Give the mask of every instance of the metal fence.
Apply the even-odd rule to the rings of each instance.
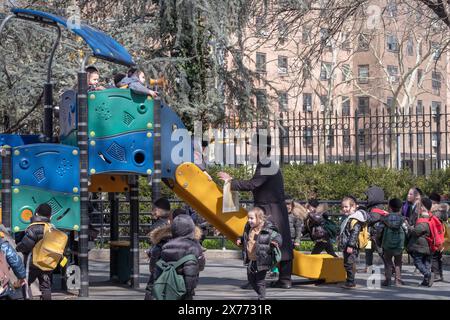
[[[428,174],[434,170],[450,167],[449,147],[450,143],[450,116],[446,106],[433,105],[428,107],[415,108],[390,111],[386,109],[346,110],[331,112],[287,112],[263,116],[249,123],[240,123],[234,118],[230,118],[222,125],[212,130],[213,142],[209,148],[209,162],[234,166],[249,163],[249,149],[245,142],[254,133],[263,129],[270,133],[274,147],[271,151],[281,164],[294,163],[340,163],[345,162],[364,163],[372,167],[388,167],[398,169],[408,169],[419,175]],[[219,147],[219,141],[227,142]]]

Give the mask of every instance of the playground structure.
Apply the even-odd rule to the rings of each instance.
[[[0,35],[10,19],[20,19],[55,27],[58,33],[50,55],[47,73],[47,81],[44,85],[44,136],[0,135],[0,143],[2,147],[2,223],[16,233],[26,229],[37,205],[43,202],[49,203],[53,210],[51,221],[55,226],[72,234],[78,233],[78,261],[81,272],[80,296],[86,297],[89,293],[88,254],[88,212],[89,192],[130,192],[131,286],[139,288],[139,244],[138,237],[139,223],[138,176],[151,176],[153,200],[159,197],[161,181],[229,239],[234,241],[242,234],[246,220],[246,211],[242,208],[237,213],[222,213],[222,191],[209,177],[193,163],[193,148],[189,137],[189,148],[182,150],[184,159],[191,159],[182,163],[175,162],[171,156],[174,148],[183,141],[173,138],[173,131],[186,128],[176,113],[159,99],[136,94],[130,90],[114,88],[88,92],[85,66],[89,56],[130,67],[135,64],[127,50],[106,34],[84,24],[69,29],[84,40],[92,52],[86,55],[78,72],[78,91],[68,90],[60,96],[60,143],[53,143],[53,101],[51,75],[53,57],[61,36],[61,26],[68,29],[68,21],[64,18],[40,11],[15,8],[0,26]],[[295,253],[293,274],[327,282],[337,282],[346,280],[342,260],[328,255],[309,256]]]

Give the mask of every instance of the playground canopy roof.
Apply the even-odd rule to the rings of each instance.
[[[92,50],[94,56],[101,59],[128,66],[131,66],[135,64],[131,56],[126,49],[111,37],[103,32],[89,26],[83,23],[76,25],[67,19],[50,13],[27,9],[14,8],[10,11],[15,14],[17,18],[50,24],[59,24],[81,37],[89,46]]]

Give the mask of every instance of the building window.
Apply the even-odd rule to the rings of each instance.
[[[332,46],[331,39],[329,32],[329,30],[325,28],[321,28],[320,31],[320,36],[321,46],[327,48],[327,49],[331,49]]]
[[[267,30],[265,16],[257,16],[255,19],[256,35],[259,37],[265,37],[269,36],[269,32]]]
[[[311,42],[311,28],[306,26],[305,25],[302,29],[302,43],[305,44],[310,44]]]
[[[311,127],[308,127],[303,130],[303,144],[307,146],[307,147],[311,147],[313,143],[313,131]]]
[[[358,97],[358,113],[361,115],[365,115],[369,114],[369,97],[364,96],[362,97]]]
[[[370,36],[366,34],[360,34],[358,37],[358,51],[367,51],[369,50],[370,40]]]
[[[349,81],[351,78],[351,74],[350,65],[348,64],[343,64],[342,69],[342,81]]]
[[[279,110],[282,111],[288,111],[288,96],[287,92],[280,92],[278,96]]]
[[[324,112],[328,107],[328,95],[324,94],[326,95],[319,95],[320,105],[320,112]]]
[[[396,1],[398,0],[389,0],[386,7],[388,14],[391,17],[396,17],[398,12],[397,8],[397,4]]]
[[[350,131],[350,129],[343,129],[343,147],[346,148],[350,148],[351,144]]]
[[[331,63],[326,62],[322,62],[321,64],[320,79],[321,80],[329,80],[331,77]]]
[[[412,38],[408,38],[407,43],[407,55],[409,56],[413,56],[413,42]]]
[[[369,77],[369,65],[358,65],[358,82],[361,83],[368,83]]]
[[[281,74],[287,74],[288,70],[288,58],[285,56],[278,56],[278,73]]]
[[[433,148],[434,147],[437,148],[438,144],[438,136],[437,132],[433,132],[431,136],[431,141],[432,139],[431,143]]]
[[[437,101],[432,101],[431,108],[431,114],[434,116],[436,116],[438,112],[438,108],[440,112],[441,108],[441,103]]]
[[[398,68],[397,66],[389,65],[387,67],[387,72],[389,75],[389,79],[388,79],[390,83],[397,83],[398,81]]]
[[[432,85],[433,93],[437,95],[441,94],[440,93],[441,85],[441,74],[442,73],[433,71],[432,74]]]
[[[327,144],[326,142],[327,147],[331,147],[330,148],[334,147],[335,143],[334,142],[335,135],[334,134],[334,129],[329,129],[329,131],[327,137]]]
[[[396,36],[394,35],[388,35],[387,38],[387,50],[393,52],[397,52],[398,50],[398,40]]]
[[[441,55],[439,43],[435,42],[430,42],[430,50],[433,51],[433,59],[435,60],[439,60]]]
[[[369,129],[359,129],[358,132],[358,138],[359,144],[361,147],[365,147],[369,145],[369,138],[370,140],[369,133]]]
[[[267,108],[267,104],[266,91],[264,90],[256,90],[255,94],[256,98],[256,106],[258,110],[264,110]]]
[[[390,114],[391,114],[393,110],[392,111],[393,105],[393,97],[387,97],[386,103],[387,113]]]
[[[343,96],[342,99],[342,116],[350,116],[350,100],[348,96]]]
[[[351,49],[350,38],[350,33],[348,32],[343,32],[341,35],[342,38],[341,47],[344,50],[349,50]]]
[[[278,24],[279,40],[282,45],[287,39],[288,35],[288,27],[286,22],[282,20],[280,20],[279,22],[278,20]]]
[[[421,131],[420,133],[417,133],[417,146],[419,147],[423,147],[424,139],[424,135]]]
[[[264,53],[257,52],[256,55],[256,72],[261,73],[266,73],[266,54]]]
[[[417,72],[417,83],[420,88],[421,84],[423,76],[423,71],[422,69],[418,69]]]
[[[303,111],[306,112],[312,112],[312,94],[310,93],[303,93]]]
[[[418,100],[417,102],[416,109],[416,114],[418,115],[422,115],[424,110],[423,103],[423,101],[422,100]]]
[[[311,64],[309,60],[305,60],[303,64],[303,65],[302,69],[303,79],[311,79]]]

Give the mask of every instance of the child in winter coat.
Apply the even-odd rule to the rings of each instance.
[[[4,272],[8,272],[10,267],[18,279],[20,286],[24,286],[27,284],[26,277],[26,271],[22,260],[16,251],[11,244],[7,241],[3,232],[0,232],[0,251],[4,256],[5,260],[0,262],[1,263],[5,263],[7,264],[0,267]],[[5,300],[9,299],[12,292],[12,288],[7,283],[5,287],[0,287],[0,300]]]
[[[186,300],[192,300],[195,293],[194,290],[197,285],[200,271],[204,270],[205,262],[205,258],[201,247],[198,240],[199,236],[196,236],[196,229],[193,221],[191,217],[185,214],[178,214],[173,220],[170,225],[170,229],[172,238],[162,246],[160,256],[162,260],[168,263],[175,262],[188,255],[192,254],[197,258],[196,261],[191,260],[186,262],[177,269],[178,274],[183,275],[186,288],[186,293],[183,299]],[[160,269],[156,266],[154,279],[156,280],[161,273]]]
[[[343,197],[342,204],[342,210],[346,218],[342,223],[340,229],[340,233],[338,239],[339,248],[343,251],[344,261],[344,265],[347,275],[346,283],[345,283],[342,288],[349,289],[356,287],[355,281],[356,263],[359,253],[359,234],[363,228],[367,220],[367,214],[362,210],[357,210],[357,206],[356,199],[351,196]]]
[[[427,238],[431,236],[431,232],[428,223],[419,221],[413,226],[408,226],[409,242],[408,240],[407,250],[411,255],[414,260],[414,265],[422,274],[425,277],[420,285],[431,287],[434,281],[431,271],[431,263],[432,255]],[[429,218],[430,216],[429,210],[432,208],[431,200],[427,198],[423,198],[421,201],[421,206],[418,207],[419,211],[419,218]]]
[[[382,284],[382,286],[390,286],[391,284],[392,270],[395,265],[395,285],[399,286],[403,284],[401,277],[402,256],[405,245],[408,228],[406,218],[401,215],[400,210],[401,212],[402,203],[400,199],[394,198],[389,201],[389,207],[390,213],[382,218],[382,224],[377,235],[380,238],[376,241],[380,243],[383,250],[383,259],[386,279]],[[392,261],[394,258],[394,264]]]
[[[291,199],[287,199],[286,202],[287,210],[288,208],[290,231],[291,237],[294,247],[300,246],[300,242],[302,235],[303,223],[307,216],[307,209],[300,204]]]
[[[44,271],[33,265],[32,260],[32,252],[36,244],[43,238],[45,229],[45,224],[49,224],[52,212],[52,208],[46,202],[38,206],[35,211],[35,215],[31,218],[31,223],[38,223],[29,226],[26,230],[24,236],[17,245],[16,250],[23,253],[26,268],[28,275],[28,283],[31,285],[37,278],[39,282],[39,288],[42,294],[41,296],[41,300],[51,300],[51,281],[52,271]]]
[[[432,193],[429,197],[432,202],[432,206],[431,211],[432,215],[434,215],[439,218],[444,227],[447,222],[448,218],[449,205],[445,203],[441,203],[441,199],[440,195],[436,193]],[[443,250],[437,250],[433,253],[432,260],[432,272],[434,275],[434,281],[444,281],[443,274],[442,262],[442,258]]]
[[[247,264],[247,276],[249,282],[258,295],[258,300],[264,300],[266,293],[266,286],[265,279],[267,271],[273,266],[273,246],[281,247],[282,243],[282,238],[277,229],[270,221],[266,219],[265,213],[263,209],[259,207],[255,207],[248,212],[248,221],[245,227],[243,236],[237,240],[237,245],[243,245],[244,259],[244,264]]]
[[[326,213],[328,209],[327,204],[320,204],[314,211],[310,211],[304,225],[302,234],[310,234],[311,240],[315,241],[314,242],[314,247],[310,254],[320,254],[324,250],[329,254],[335,257],[338,257],[334,250],[329,232],[326,230],[325,225],[326,221],[328,218]]]
[[[147,95],[151,96],[154,98],[158,96],[157,92],[149,89],[145,85],[145,75],[143,71],[136,68],[131,68],[128,72],[126,77],[125,77],[116,85],[120,88],[129,88],[134,92],[138,94]]]

